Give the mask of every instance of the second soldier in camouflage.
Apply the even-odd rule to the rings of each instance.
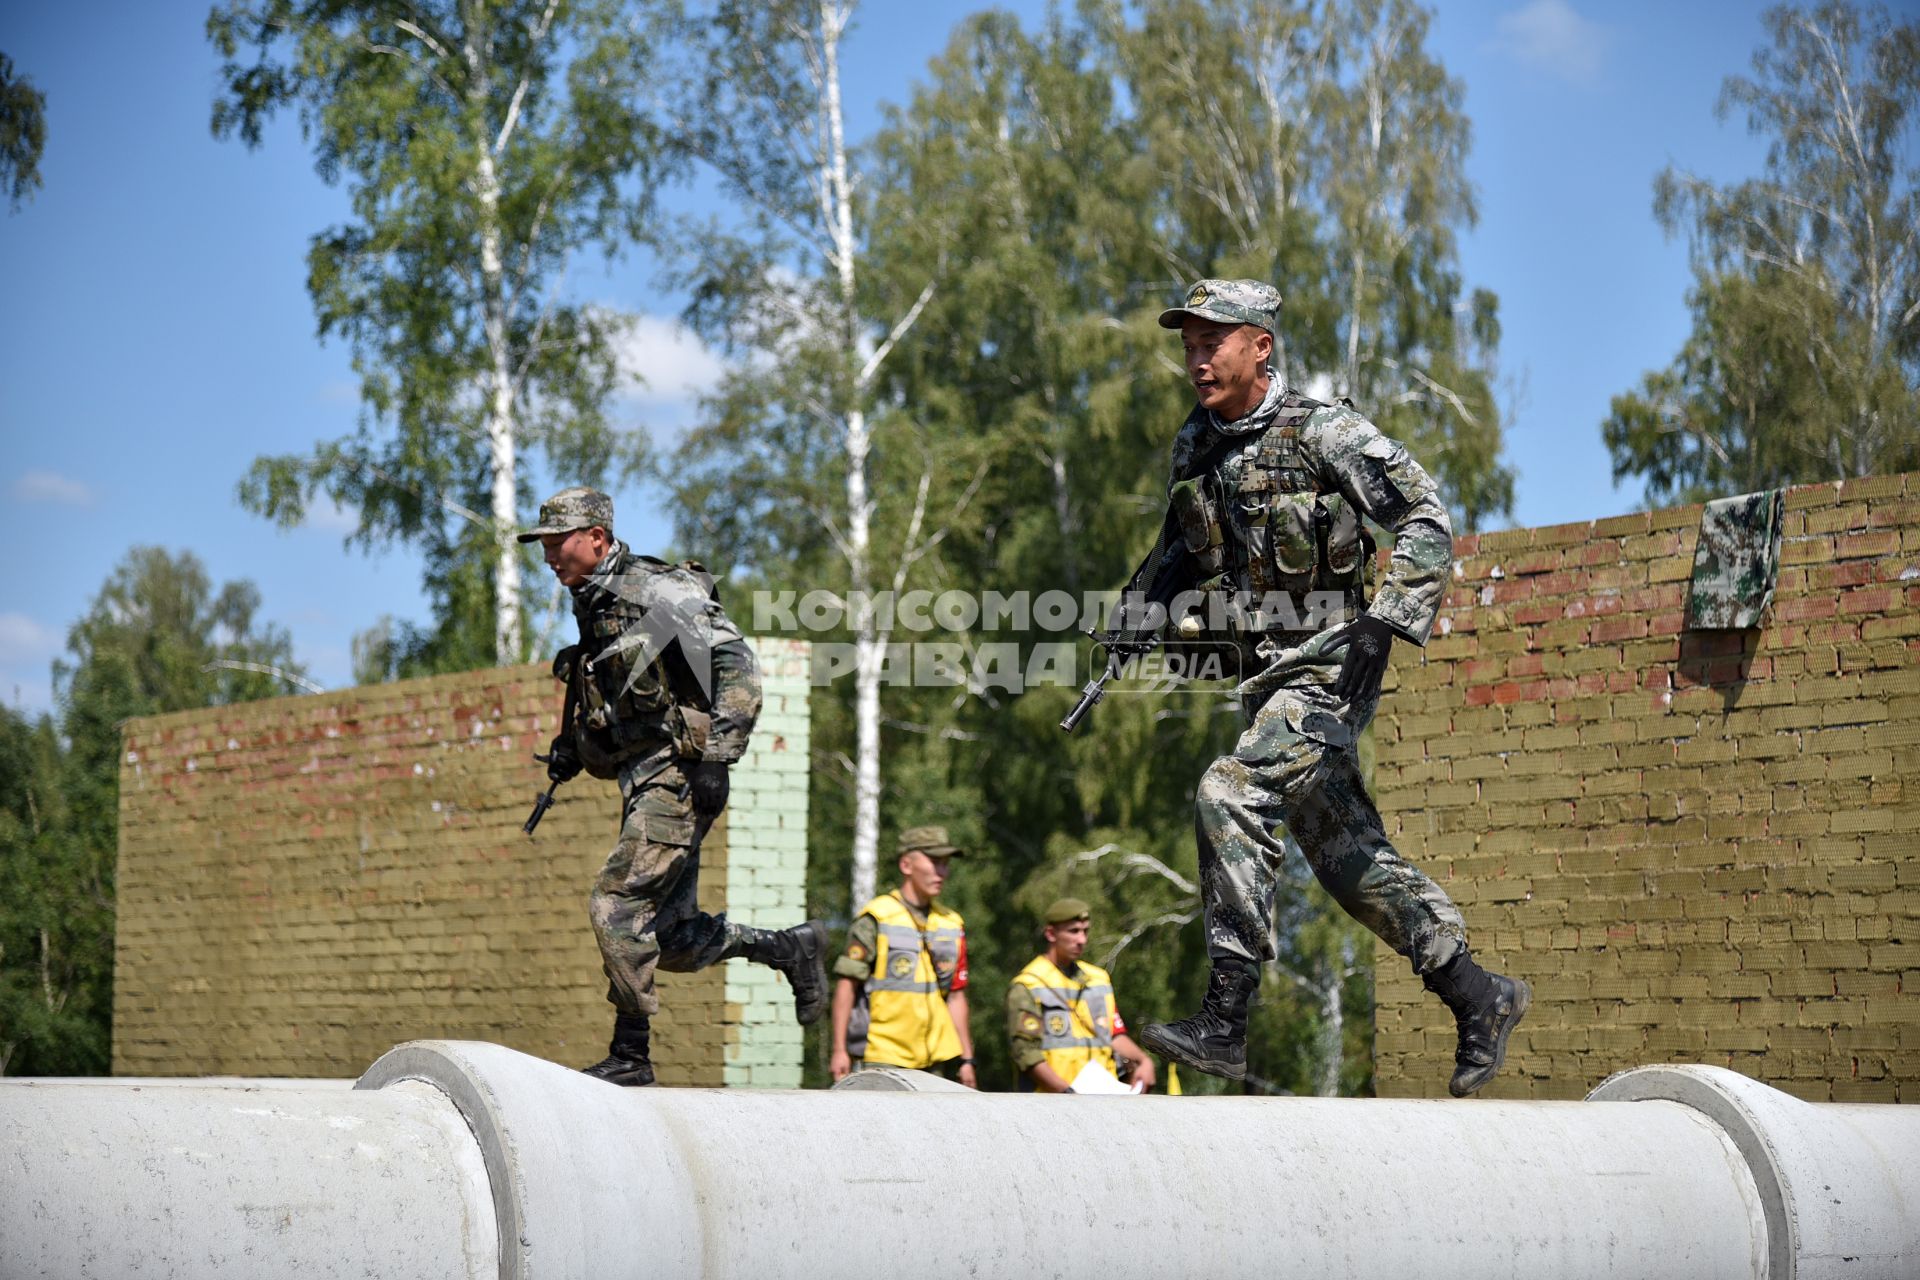
[[[591,488],[570,488],[544,502],[537,525],[519,534],[520,542],[540,541],[547,564],[570,593],[581,640],[555,657],[554,673],[566,686],[565,726],[547,755],[549,776],[562,783],[582,770],[620,784],[621,832],[593,887],[589,909],[617,1017],[608,1057],[586,1073],[624,1086],[653,1084],[649,1021],[658,1010],[655,971],[692,971],[738,956],[773,967],[790,979],[801,1024],[814,1022],[826,1008],[825,929],[817,920],[781,932],[751,928],[699,910],[696,903],[700,842],[728,801],[729,767],[743,756],[762,701],[754,654],[716,600],[711,577],[697,564],[674,565],[634,553],[613,536],[612,500]]]
[[[1287,390],[1270,367],[1281,297],[1271,286],[1252,280],[1203,280],[1158,322],[1180,332],[1197,403],[1173,441],[1168,514],[1145,574],[1183,574],[1182,588],[1238,593],[1250,606],[1239,611],[1231,639],[1241,654],[1243,731],[1232,752],[1209,765],[1197,788],[1197,834],[1211,977],[1201,1013],[1145,1029],[1145,1046],[1198,1069],[1237,1079],[1245,1074],[1246,1010],[1263,962],[1274,958],[1272,920],[1286,832],[1292,835],[1321,883],[1342,907],[1400,953],[1455,1014],[1460,1037],[1450,1091],[1461,1097],[1491,1080],[1531,996],[1525,983],[1481,970],[1468,953],[1463,917],[1441,887],[1394,851],[1361,776],[1353,748],[1376,709],[1393,639],[1425,645],[1451,573],[1451,524],[1431,478],[1408,453],[1347,404],[1323,404]],[[1373,591],[1374,550],[1361,516],[1392,532],[1394,543],[1384,581]]]

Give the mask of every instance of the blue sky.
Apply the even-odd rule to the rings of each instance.
[[[49,98],[44,189],[0,226],[0,535],[17,551],[0,562],[0,699],[31,712],[51,706],[50,662],[112,566],[137,543],[195,551],[216,582],[249,577],[262,589],[265,617],[292,630],[297,655],[328,688],[349,682],[351,636],[385,614],[422,619],[417,557],[401,549],[370,556],[341,547],[349,517],[323,510],[301,529],[282,532],[237,506],[234,484],[256,454],[300,450],[353,429],[358,398],[345,347],[318,342],[303,273],[308,237],[345,217],[344,194],[321,183],[292,123],[279,124],[258,152],[209,136],[216,63],[203,35],[206,2],[23,1],[0,8],[0,48]],[[1614,488],[1598,429],[1610,398],[1670,359],[1687,331],[1685,244],[1664,239],[1650,212],[1652,178],[1668,162],[1723,180],[1756,171],[1763,151],[1738,119],[1717,123],[1711,110],[1724,76],[1745,70],[1762,36],[1760,2],[1442,1],[1429,45],[1465,88],[1475,139],[1468,163],[1482,217],[1462,246],[1465,279],[1499,294],[1504,332],[1499,363],[1519,395],[1506,452],[1519,474],[1513,524],[1532,525],[1610,515],[1638,505],[1639,487]],[[862,137],[879,122],[881,103],[902,101],[958,20],[982,5],[951,0],[866,0],[843,56],[850,130]],[[652,289],[645,261],[576,273],[583,294],[643,315],[632,363],[652,384],[622,400],[620,418],[634,424],[682,421],[686,398],[713,378],[718,363],[670,326],[675,303]],[[664,544],[668,531],[645,488],[617,493],[623,534],[641,550]],[[1032,19],[1043,3],[1004,5]]]

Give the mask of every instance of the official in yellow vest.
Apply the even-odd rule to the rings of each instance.
[[[967,995],[967,959],[962,916],[936,902],[948,877],[951,859],[965,852],[950,843],[945,827],[922,826],[903,831],[899,845],[900,887],[868,902],[850,928],[847,946],[834,965],[836,979],[831,1008],[831,1076],[837,1081],[859,1066],[887,1065],[939,1071],[969,1087],[976,1087]]]
[[[1011,982],[1006,1001],[1012,1056],[1024,1091],[1071,1093],[1074,1080],[1089,1063],[1097,1063],[1109,1072],[1150,1090],[1157,1078],[1152,1060],[1128,1037],[1108,972],[1081,959],[1088,942],[1091,908],[1081,900],[1063,897],[1045,911],[1043,934],[1048,949],[1028,964]]]

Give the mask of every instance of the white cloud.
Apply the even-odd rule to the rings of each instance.
[[[645,314],[636,316],[619,341],[618,354],[621,370],[638,381],[627,388],[625,398],[641,406],[687,405],[718,383],[724,368],[721,358],[678,322],[666,317]]]
[[[22,613],[6,612],[0,614],[0,664],[9,666],[51,659],[61,649],[62,637],[60,632]]]
[[[16,480],[12,488],[13,496],[20,501],[50,503],[84,507],[94,504],[95,496],[90,487],[80,481],[47,470],[33,470],[25,473]]]
[[[1497,18],[1494,46],[1523,62],[1580,85],[1592,85],[1598,78],[1602,64],[1615,38],[1614,30],[1582,17],[1567,0],[1532,0],[1527,5]]]

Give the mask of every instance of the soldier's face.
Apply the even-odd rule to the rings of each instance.
[[[946,857],[933,857],[919,851],[913,851],[903,855],[900,860],[900,869],[904,880],[908,882],[921,900],[930,900],[938,895],[949,875],[950,859]]]
[[[1086,948],[1091,924],[1085,919],[1046,926],[1046,934],[1050,946],[1057,956],[1069,961],[1079,961]]]
[[[1201,406],[1232,422],[1255,408],[1265,390],[1266,367],[1272,353],[1272,337],[1264,330],[1251,324],[1227,324],[1188,315],[1181,328],[1187,374]]]
[[[560,582],[567,587],[577,586],[584,582],[611,546],[611,539],[605,530],[595,527],[561,534],[543,534],[541,540],[545,561]]]

